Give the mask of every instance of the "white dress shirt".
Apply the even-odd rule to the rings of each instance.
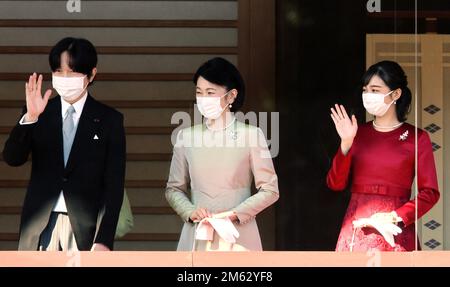
[[[81,115],[87,98],[88,92],[86,92],[85,95],[72,105],[74,107],[75,111],[72,116],[73,116],[74,127],[76,131],[79,121]],[[53,209],[54,212],[67,212],[67,210],[63,194],[63,191],[61,191],[58,199]],[[67,102],[61,97],[61,113],[63,121],[65,117],[67,110],[71,105],[71,104]],[[32,124],[37,122],[24,122],[25,115],[24,115],[19,122],[20,125]]]

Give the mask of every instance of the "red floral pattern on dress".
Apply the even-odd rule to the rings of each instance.
[[[401,199],[397,197],[392,197],[380,195],[353,193],[344,219],[336,247],[336,251],[350,251],[350,246],[353,235],[353,221],[362,218],[367,218],[378,212],[390,212],[401,206],[409,200],[407,198]],[[409,239],[415,237],[415,226],[412,224],[402,230],[402,233],[394,237],[395,241],[395,247],[391,247],[377,230],[373,228],[357,228],[355,235],[353,249],[354,252],[371,250],[386,251],[411,251],[415,249],[415,241]]]

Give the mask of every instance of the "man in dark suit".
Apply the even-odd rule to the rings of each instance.
[[[52,90],[47,90],[43,97],[41,93],[42,75],[33,74],[25,85],[26,95],[26,107],[18,124],[13,128],[3,150],[4,159],[10,166],[19,166],[25,163],[31,153],[32,161],[31,177],[23,206],[20,230],[19,250],[91,250],[95,251],[112,250],[118,218],[123,198],[125,170],[125,137],[122,114],[115,110],[95,100],[89,93],[87,89],[94,79],[97,72],[97,54],[93,45],[85,39],[65,38],[56,44],[50,52],[49,60],[52,71],[52,87],[58,92],[58,96],[49,100]]]

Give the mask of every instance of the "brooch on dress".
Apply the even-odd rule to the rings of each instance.
[[[237,140],[238,135],[237,131],[231,131],[230,133],[231,137],[233,140]]]
[[[403,134],[400,135],[399,140],[401,141],[405,141],[407,138],[409,133],[407,129]]]

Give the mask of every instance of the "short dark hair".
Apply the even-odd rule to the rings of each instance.
[[[81,73],[90,77],[92,76],[92,71],[97,65],[97,52],[95,48],[91,42],[85,39],[68,37],[59,41],[51,50],[49,56],[49,63],[52,71],[54,72],[61,67],[61,54],[67,51],[69,58],[69,67],[75,72]]]
[[[373,65],[367,70],[362,79],[363,86],[369,85],[368,84],[372,78],[372,77],[376,75],[381,78],[386,85],[392,90],[401,89],[402,91],[401,97],[396,101],[396,111],[397,119],[401,122],[405,122],[410,111],[412,98],[412,94],[408,86],[407,76],[401,66],[397,63],[393,61],[382,61]]]
[[[225,87],[228,91],[234,89],[238,90],[238,94],[234,101],[230,110],[234,112],[240,109],[244,103],[245,95],[245,84],[243,79],[240,73],[236,67],[231,63],[225,59],[220,57],[215,58],[211,59],[201,65],[195,74],[193,80],[194,84],[197,84],[198,79],[200,76],[208,81],[217,85]]]

